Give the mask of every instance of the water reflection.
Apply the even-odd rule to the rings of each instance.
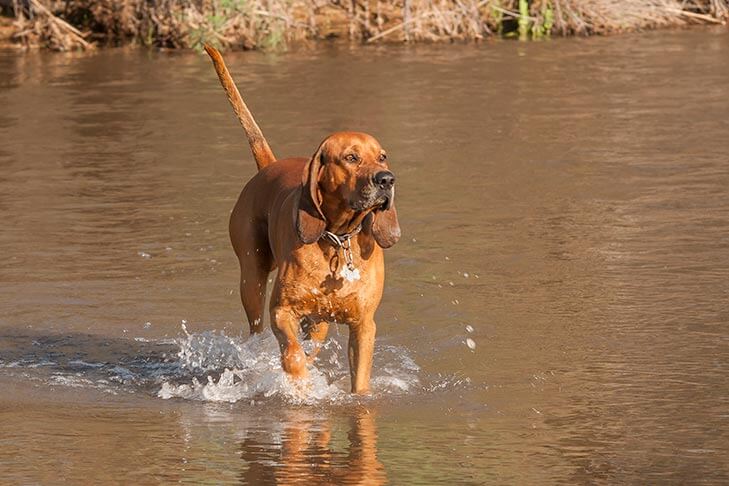
[[[389,479],[384,466],[378,456],[378,438],[377,411],[373,406],[356,405],[331,409],[306,407],[281,410],[271,403],[257,403],[232,406],[208,403],[202,406],[192,406],[178,403],[179,424],[176,428],[183,439],[178,458],[179,462],[185,465],[185,479],[256,485],[281,484],[339,485],[343,484],[378,485],[386,484]]]
[[[240,444],[241,457],[245,463],[240,478],[247,484],[294,484],[298,483],[327,485],[352,484],[382,485],[387,482],[386,471],[377,456],[377,430],[375,413],[364,407],[357,407],[342,421],[335,425],[331,417],[321,416],[319,411],[307,408],[288,411],[282,418],[282,423],[273,426],[277,431],[260,429],[248,435]],[[346,439],[340,438],[341,432],[346,432]],[[343,426],[345,430],[333,430],[338,426]]]

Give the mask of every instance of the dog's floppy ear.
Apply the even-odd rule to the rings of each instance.
[[[394,202],[394,200],[390,200],[385,208],[371,212],[367,216],[363,224],[366,231],[372,234],[378,245],[383,248],[388,248],[397,243],[401,236],[401,231]]]
[[[298,203],[295,209],[295,223],[298,236],[305,244],[316,242],[322,235],[325,229],[326,223],[325,218],[321,210],[318,192],[318,185],[322,162],[322,157],[324,142],[322,143],[305,167],[302,176],[302,184],[299,192]]]

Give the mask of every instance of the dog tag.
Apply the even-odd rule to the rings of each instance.
[[[356,281],[360,279],[360,274],[359,269],[355,268],[350,269],[348,265],[343,265],[339,275],[345,280],[349,282]]]

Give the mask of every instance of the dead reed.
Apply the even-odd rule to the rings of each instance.
[[[12,0],[11,12],[14,17],[14,40],[29,46],[40,46],[63,51],[92,48],[100,44],[118,45],[131,43],[168,48],[199,48],[205,42],[224,48],[241,49],[272,48],[298,41],[336,37],[365,42],[413,42],[476,41],[491,36],[517,36],[523,39],[554,35],[593,35],[701,23],[725,23],[729,18],[729,0],[366,0],[28,0]]]

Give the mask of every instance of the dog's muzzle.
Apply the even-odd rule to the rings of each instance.
[[[380,205],[380,208],[386,210],[390,208],[393,203],[394,197],[394,189],[395,177],[393,173],[389,171],[380,171],[373,176],[372,183],[377,189],[377,195],[378,193],[377,201]]]
[[[390,171],[380,171],[375,174],[366,182],[357,199],[351,202],[352,209],[359,211],[364,211],[370,209],[380,209],[387,210],[392,206],[394,199],[394,187],[395,177]]]

